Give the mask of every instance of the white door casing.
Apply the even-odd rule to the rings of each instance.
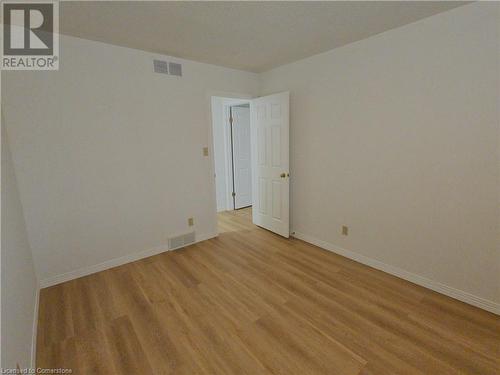
[[[264,228],[288,238],[290,233],[289,226],[289,92],[285,92],[253,99],[251,103],[251,138],[252,142],[251,155],[252,159],[253,223]]]
[[[235,194],[234,205],[236,209],[252,205],[252,177],[251,168],[250,115],[250,111],[249,107],[231,106],[232,114],[233,157],[234,169],[234,190]]]

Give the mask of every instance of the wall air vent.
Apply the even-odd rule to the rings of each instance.
[[[169,62],[169,69],[170,75],[178,76],[182,76],[182,65],[177,63]]]
[[[172,250],[184,247],[195,242],[195,232],[191,232],[185,234],[169,238],[168,241],[168,246],[169,250]]]
[[[157,59],[153,60],[154,72],[157,73],[168,74],[168,62],[160,60],[155,60]]]

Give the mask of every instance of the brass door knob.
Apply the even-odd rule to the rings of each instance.
[[[280,176],[281,178],[285,178],[286,177],[286,173],[281,173]]]

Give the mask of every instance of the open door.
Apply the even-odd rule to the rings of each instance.
[[[231,120],[232,146],[233,174],[234,208],[238,209],[252,205],[251,160],[250,110],[248,106],[235,106],[231,107]]]
[[[251,103],[252,184],[253,206],[253,223],[287,238],[290,232],[289,225],[289,92],[284,92],[254,99]]]

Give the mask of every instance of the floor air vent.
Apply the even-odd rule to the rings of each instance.
[[[193,243],[195,242],[195,232],[192,232],[178,236],[169,238],[168,243],[169,250],[180,248]]]

